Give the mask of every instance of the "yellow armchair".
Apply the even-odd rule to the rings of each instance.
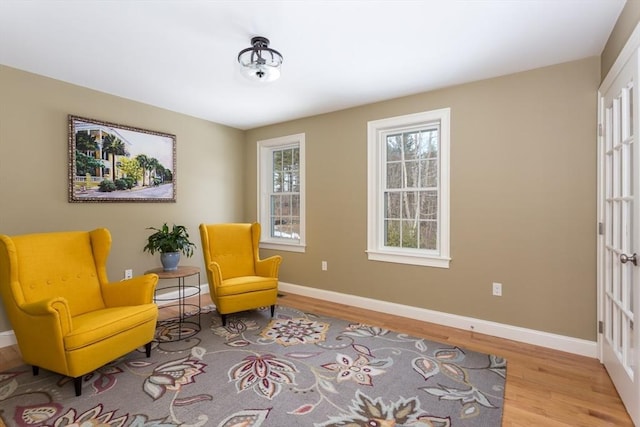
[[[282,259],[279,255],[260,260],[259,255],[260,223],[242,224],[203,224],[199,226],[205,266],[212,300],[221,316],[223,326],[226,325],[227,314],[253,309],[264,306],[271,306],[271,316],[273,316],[278,292],[278,279],[279,267]]]
[[[76,397],[82,393],[82,376],[144,345],[149,358],[159,310],[152,300],[159,276],[151,274],[111,283],[107,279],[106,262],[111,246],[111,235],[107,229],[101,228],[89,232],[79,231],[31,234],[16,236],[0,235],[0,294],[9,320],[13,328],[24,362],[32,366],[34,375],[42,368],[74,378]]]

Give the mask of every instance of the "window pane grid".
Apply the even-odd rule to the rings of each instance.
[[[385,160],[386,172],[383,198],[384,202],[384,246],[396,248],[419,249],[434,251],[438,250],[438,172],[439,160],[438,156],[439,130],[438,125],[402,132],[396,132],[386,135],[386,156]]]
[[[274,238],[296,240],[300,239],[300,159],[298,147],[286,148],[272,150],[272,191],[269,196],[270,202],[270,237]]]

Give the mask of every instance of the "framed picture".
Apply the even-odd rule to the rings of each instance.
[[[176,136],[169,134],[70,115],[68,115],[68,154],[69,202],[175,202],[177,186],[176,177]]]

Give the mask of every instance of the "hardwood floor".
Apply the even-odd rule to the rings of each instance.
[[[522,343],[400,317],[287,293],[279,299],[279,304],[307,311],[380,326],[396,331],[472,350],[498,355],[507,359],[507,375],[503,421],[503,427],[526,427],[533,426],[556,427],[634,426],[603,366],[595,359]],[[0,348],[0,372],[22,364],[17,346]],[[212,303],[207,295],[203,295],[201,303],[205,305]]]

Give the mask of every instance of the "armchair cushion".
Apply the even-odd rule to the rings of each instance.
[[[64,345],[66,350],[69,351],[91,345],[118,334],[122,331],[135,328],[146,323],[149,319],[157,315],[157,308],[153,302],[142,307],[134,306],[109,308],[86,313],[75,317],[73,330],[68,333],[64,338]],[[138,343],[134,348],[141,345],[145,343]]]
[[[242,277],[237,277],[225,280],[217,289],[218,295],[223,296],[242,294],[249,292],[253,292],[263,290],[272,290],[277,288],[278,282],[276,278],[257,276],[244,276]]]

